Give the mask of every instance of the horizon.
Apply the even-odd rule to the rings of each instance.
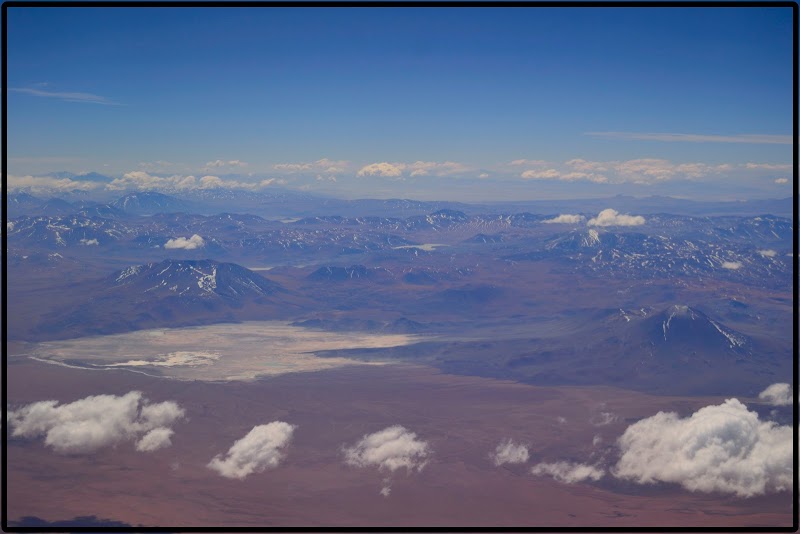
[[[768,199],[793,194],[792,8],[684,8],[636,7],[612,10],[599,8],[314,8],[80,8],[8,8],[8,188],[50,191],[101,188],[78,180],[50,178],[46,174],[96,172],[112,178],[112,188],[169,190],[214,189],[266,190],[275,186],[344,198],[397,198],[497,201],[615,196],[668,196],[707,200]]]

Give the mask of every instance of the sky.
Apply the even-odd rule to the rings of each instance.
[[[115,179],[113,188],[292,188],[344,197],[397,197],[458,200],[496,200],[666,194],[678,197],[718,199],[787,197],[792,195],[792,8],[193,8],[14,8],[8,8],[8,188],[94,188],[77,177],[39,178],[51,172],[100,173]]]

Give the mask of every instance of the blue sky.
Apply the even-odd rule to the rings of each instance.
[[[100,172],[119,179],[120,187],[176,186],[178,178],[216,176],[232,187],[294,187],[347,196],[396,196],[480,198],[672,194],[713,198],[791,196],[792,41],[791,8],[401,8],[9,8],[8,73],[9,175],[19,178],[53,171]]]

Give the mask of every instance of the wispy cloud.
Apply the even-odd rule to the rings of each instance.
[[[34,96],[49,98],[55,98],[63,101],[89,103],[107,105],[122,105],[103,96],[90,93],[76,92],[67,92],[47,91],[39,89],[29,88],[9,88],[9,90]]]
[[[708,143],[734,143],[757,144],[792,144],[792,136],[784,135],[750,134],[722,135],[687,134],[683,133],[653,133],[619,132],[607,131],[609,132],[587,132],[583,135],[600,138],[624,140],[637,140],[671,142]]]

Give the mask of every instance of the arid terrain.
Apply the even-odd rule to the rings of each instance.
[[[724,495],[690,493],[675,485],[639,486],[606,477],[598,482],[567,484],[530,473],[528,465],[495,466],[488,456],[502,439],[510,438],[530,445],[531,462],[567,460],[614,462],[614,441],[631,422],[667,409],[687,414],[700,407],[722,401],[719,397],[679,398],[647,395],[608,387],[540,387],[493,379],[447,375],[426,366],[355,367],[279,376],[246,383],[183,382],[118,371],[95,373],[12,358],[9,367],[9,397],[13,404],[33,402],[45,398],[71,402],[87,392],[110,395],[137,389],[154,401],[173,399],[186,408],[186,420],[177,424],[172,447],[144,455],[127,442],[91,455],[57,455],[38,442],[16,439],[9,441],[9,508],[12,520],[31,515],[50,522],[88,515],[143,526],[520,526],[660,526],[737,527],[786,526],[791,524],[790,493],[747,499]],[[278,467],[242,480],[225,480],[205,465],[253,425],[280,419],[298,426],[284,462]],[[421,472],[386,474],[374,468],[356,468],[344,464],[342,447],[375,430],[394,424],[402,424],[430,443],[433,459]],[[386,499],[379,492],[388,475],[392,494]],[[612,413],[616,419],[604,425],[600,413]]]

